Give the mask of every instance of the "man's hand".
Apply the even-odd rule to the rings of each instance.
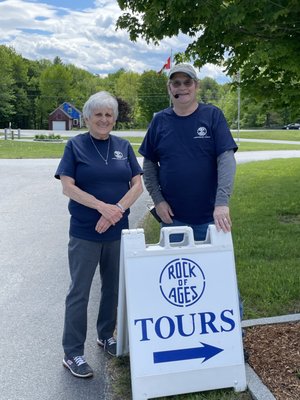
[[[168,203],[166,201],[162,201],[156,205],[155,206],[157,213],[163,222],[167,224],[171,224],[173,222],[172,218],[174,215],[172,210]]]
[[[232,222],[231,221],[229,211],[229,207],[225,206],[215,206],[214,213],[213,212],[214,222],[218,232],[219,231],[221,230],[226,233],[231,231]]]

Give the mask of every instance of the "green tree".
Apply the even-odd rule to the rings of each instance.
[[[154,71],[147,71],[142,74],[140,78],[140,83],[138,89],[138,106],[139,114],[143,119],[142,123],[145,124],[149,123],[152,118],[154,113],[164,108],[168,107],[169,103],[169,98],[166,85],[167,77],[163,74],[158,74]]]
[[[116,126],[118,130],[120,124],[120,122],[122,127],[123,125],[121,124],[131,122],[132,118],[131,117],[132,111],[130,106],[128,102],[127,102],[123,99],[119,97],[117,97],[118,105],[118,117]]]
[[[137,101],[137,93],[139,85],[140,78],[140,74],[130,71],[124,73],[120,75],[119,76],[115,83],[115,90],[116,94],[129,103],[132,108],[136,107]]]
[[[131,110],[130,115],[130,125],[127,125],[127,127],[140,127],[138,121],[140,118],[138,112],[138,90],[140,82],[140,74],[130,71],[121,74],[115,82],[115,91],[117,96],[125,100],[129,105]]]
[[[153,40],[157,44],[165,37],[171,37],[182,32],[190,36],[192,41],[187,47],[185,53],[177,56],[177,60],[193,60],[196,66],[201,67],[207,63],[211,63],[224,66],[231,77],[242,71],[242,85],[248,94],[254,96],[259,102],[267,96],[272,99],[271,106],[275,108],[288,107],[292,116],[299,116],[300,96],[299,97],[300,68],[297,56],[300,52],[300,30],[299,26],[300,6],[299,0],[216,0],[212,1],[202,0],[193,1],[185,0],[170,0],[158,1],[138,0],[117,0],[123,12],[117,23],[117,27],[128,30],[132,41],[142,37],[149,41]]]
[[[37,106],[39,117],[39,128],[46,128],[48,125],[48,117],[51,112],[61,104],[65,101],[71,101],[72,95],[72,77],[71,73],[66,66],[60,64],[56,64],[49,67],[42,71],[40,78],[40,91],[41,93],[39,98],[37,101]]]
[[[79,68],[71,64],[65,66],[70,73],[72,77],[70,99],[71,103],[79,109],[82,110],[84,104],[91,95],[98,91],[99,81],[99,77],[95,76],[89,72]]]
[[[37,101],[40,95],[40,76],[42,72],[48,66],[52,64],[44,61],[46,60],[33,61],[29,60],[25,60],[28,66],[28,78],[27,93],[29,104],[30,110],[28,116],[28,128],[38,128],[37,113],[37,106],[36,108]]]
[[[56,56],[53,61],[53,64],[56,65],[63,65],[63,63],[60,57],[58,56]]]
[[[98,84],[99,82],[98,90],[103,90],[107,91],[113,95],[115,96],[117,95],[116,86],[118,81],[121,76],[125,74],[126,71],[122,68],[117,71],[113,73],[108,74],[108,76],[103,78],[98,77]]]
[[[15,113],[13,105],[15,98],[13,87],[15,83],[12,72],[12,58],[13,50],[1,45],[0,48],[0,57],[1,61],[0,66],[0,126],[3,128],[8,127],[8,125]]]
[[[216,106],[220,98],[220,86],[214,79],[207,77],[199,81],[199,93],[201,100],[205,103],[214,103]]]
[[[236,128],[237,126],[238,111],[237,102],[237,94],[235,90],[225,90],[223,94],[221,110],[223,111],[228,123],[231,128]],[[228,87],[230,85],[227,85],[227,89]]]
[[[28,76],[28,62],[19,55],[15,54],[13,57],[12,68],[12,73],[14,78],[15,84],[13,85],[14,95],[14,99],[12,100],[12,104],[14,108],[15,114],[13,118],[13,126],[16,128],[29,128],[30,103],[28,93],[28,85],[29,81]]]

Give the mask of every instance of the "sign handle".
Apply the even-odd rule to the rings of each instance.
[[[192,228],[187,226],[179,226],[175,227],[165,227],[161,228],[159,245],[162,247],[168,248],[179,247],[185,246],[189,248],[195,247],[195,244],[193,232]],[[183,234],[183,240],[180,242],[170,242],[170,235],[172,235],[173,234]]]

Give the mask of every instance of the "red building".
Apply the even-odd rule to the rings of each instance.
[[[70,103],[64,102],[49,115],[48,122],[49,130],[70,130],[74,128],[82,128],[83,124],[82,112]]]

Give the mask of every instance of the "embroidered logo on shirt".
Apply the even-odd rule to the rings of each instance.
[[[199,127],[197,130],[197,135],[199,136],[195,136],[193,137],[197,139],[201,138],[199,139],[206,138],[210,138],[210,136],[208,134],[206,127]]]
[[[114,151],[114,157],[111,159],[120,160],[126,160],[127,158],[128,157],[124,157],[122,152],[120,151],[116,151],[118,150]]]

